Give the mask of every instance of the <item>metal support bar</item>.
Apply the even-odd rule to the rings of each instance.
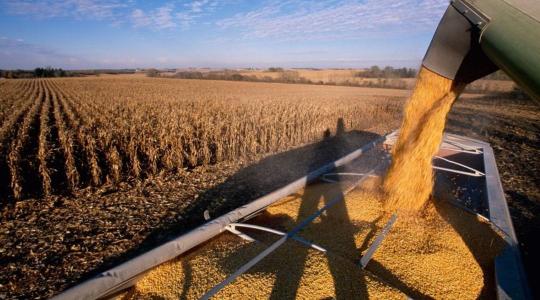
[[[456,141],[445,140],[441,149],[452,150],[458,152],[460,152],[472,154],[481,154],[484,152],[479,148],[467,146],[463,144]],[[446,147],[444,147],[444,143],[450,144],[451,145],[457,147],[461,149],[454,149]]]
[[[362,269],[364,269],[367,265],[378,248],[390,230],[397,219],[397,215],[398,214],[394,213],[381,232],[370,246],[367,251],[365,255],[361,257],[360,264]]]
[[[272,253],[289,239],[294,236],[306,226],[308,225],[325,211],[339,202],[343,200],[345,195],[354,189],[360,184],[362,183],[367,176],[374,173],[375,169],[372,170],[344,190],[341,195],[331,200],[320,209],[305,219],[298,225],[296,226],[284,236],[275,242],[247,263],[242,266],[236,271],[219,284],[215,286],[201,297],[201,299],[205,300],[209,299],[220,291],[224,287],[229,284],[263,259]]]
[[[236,229],[234,226],[228,225],[226,228],[226,230],[234,234],[247,241],[251,242],[255,242],[256,240],[253,238],[237,230]]]
[[[455,137],[453,136],[446,135],[439,149],[449,150],[454,152],[458,152],[472,154],[483,154],[482,147],[477,147],[466,145],[462,143],[457,141]],[[397,142],[399,135],[399,131],[394,131],[393,133],[387,136],[384,143],[388,145],[393,145]]]
[[[235,232],[232,233],[238,234],[236,232],[248,237],[253,241],[254,241],[254,239],[241,232],[235,229],[237,228],[235,227],[241,227],[259,230],[271,233],[282,236],[286,235],[286,233],[281,231],[266,227],[257,225],[240,223],[232,223],[227,226],[235,230]],[[327,251],[326,249],[318,245],[304,239],[298,236],[292,236],[291,238],[307,246],[319,251],[326,253]]]
[[[247,228],[264,231],[278,235],[285,235],[285,233],[271,228],[255,225],[251,224],[237,223],[232,223],[227,226],[229,226],[234,228],[239,227]]]
[[[471,176],[476,177],[480,177],[485,176],[485,173],[479,171],[475,169],[460,163],[438,156],[434,156],[435,159],[439,159],[447,162],[461,167],[469,170],[473,172],[472,173],[453,169],[434,166],[432,167],[435,169],[451,172],[459,174]]]
[[[208,300],[220,291],[224,287],[233,281],[238,277],[247,271],[256,264],[270,254],[280,246],[287,241],[288,236],[284,236],[281,238],[254,258],[247,263],[241,267],[219,284],[215,286],[201,297],[201,300]]]

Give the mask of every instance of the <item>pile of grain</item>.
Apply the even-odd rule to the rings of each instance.
[[[503,245],[502,239],[485,223],[475,217],[445,204],[430,204],[425,212],[425,217],[415,223],[397,223],[376,253],[366,270],[361,270],[358,266],[359,259],[389,218],[378,195],[366,186],[351,192],[346,199],[329,210],[301,232],[301,236],[327,249],[327,255],[306,247],[294,241],[290,241],[215,295],[218,299],[261,298],[310,298],[374,298],[389,299],[402,298],[406,295],[416,298],[449,298],[470,299],[488,295],[493,290],[492,265],[493,259]],[[249,243],[227,233],[220,236],[188,254],[153,270],[125,295],[126,299],[161,297],[168,299],[194,299],[198,298],[260,252],[277,238],[273,235],[244,230],[261,242]],[[300,193],[286,198],[270,208],[262,215],[252,219],[253,223],[287,231],[341,192],[339,184],[319,184],[311,185]]]
[[[453,103],[464,88],[464,84],[458,84],[427,69],[422,68],[419,74],[418,81],[413,93],[406,106],[405,113],[398,140],[393,149],[393,160],[384,182],[384,188],[387,199],[387,207],[388,211],[416,212],[424,206],[432,190],[433,183],[432,158],[436,153],[441,143],[447,115]]]

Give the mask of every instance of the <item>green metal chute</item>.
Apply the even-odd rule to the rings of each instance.
[[[465,82],[471,82],[499,69],[504,71],[522,88],[536,100],[540,101],[540,1],[532,0],[456,0],[452,1],[439,25],[422,64],[427,68],[445,77]]]

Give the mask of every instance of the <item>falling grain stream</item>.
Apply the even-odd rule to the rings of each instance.
[[[456,99],[463,90],[465,85],[456,83],[423,67],[419,73],[417,84],[405,108],[404,119],[400,129],[398,140],[393,149],[392,163],[386,175],[383,186],[386,200],[386,206],[389,211],[398,211],[408,213],[417,212],[424,207],[432,191],[433,181],[432,159],[439,149],[442,139],[447,115]]]

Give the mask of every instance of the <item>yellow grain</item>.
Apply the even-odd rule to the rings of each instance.
[[[345,201],[338,204],[300,232],[300,236],[327,249],[328,255],[308,248],[294,241],[288,242],[217,294],[215,299],[280,299],[284,298],[311,299],[334,298],[357,299],[367,298],[382,299],[422,298],[472,299],[481,296],[493,296],[493,260],[504,244],[503,240],[486,224],[469,214],[443,203],[430,204],[426,209],[424,218],[413,223],[396,223],[365,270],[358,268],[359,259],[389,218],[378,190],[380,179],[374,179],[346,196]],[[253,231],[245,231],[261,242],[250,243],[230,234],[223,234],[190,253],[158,267],[145,276],[124,298],[131,299],[163,298],[168,299],[196,299],[228,276],[276,240],[276,236]],[[338,184],[313,184],[297,195],[286,197],[250,222],[284,231],[289,230],[327,201],[339,194],[341,190]]]
[[[404,118],[399,134],[399,138],[393,149],[393,159],[384,181],[384,189],[387,200],[386,204],[389,211],[397,211],[409,213],[419,211],[425,204],[432,190],[433,183],[432,158],[437,152],[441,142],[447,115],[452,105],[463,89],[465,85],[458,84],[427,69],[422,68],[415,89],[406,106]]]

